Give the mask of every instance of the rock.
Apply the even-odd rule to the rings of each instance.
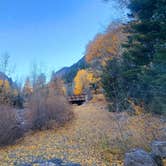
[[[80,164],[70,163],[65,164],[67,165],[63,165],[66,166],[82,166]]]
[[[158,166],[163,166],[162,163],[162,159],[158,156],[156,156],[152,153],[150,153],[151,156]]]
[[[80,164],[68,162],[64,162],[63,160],[55,158],[55,159],[48,160],[42,161],[38,161],[31,163],[23,164],[18,165],[20,166],[82,166]]]
[[[124,166],[157,166],[156,162],[153,159],[148,153],[141,149],[134,149],[136,150],[132,150],[131,152],[125,154],[125,159]]]
[[[163,141],[164,140],[166,139],[166,128],[164,127],[165,128],[161,128],[160,130],[163,134],[163,139],[164,137]]]
[[[35,165],[39,166],[59,166],[61,165],[51,162],[42,162],[44,163],[36,164],[34,165],[37,166]]]
[[[156,156],[158,156],[162,158],[166,158],[166,141],[154,141],[152,144],[152,153]]]
[[[64,162],[60,159],[55,158],[55,159],[48,160],[53,163],[59,164],[59,165],[63,163]]]
[[[68,163],[60,163],[47,161],[46,162],[40,163],[36,163],[31,166],[82,166],[80,164]]]

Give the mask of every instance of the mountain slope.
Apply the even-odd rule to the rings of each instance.
[[[69,67],[65,67],[56,72],[53,76],[55,78],[62,78],[65,82],[66,83],[71,83],[76,75],[78,71],[79,70],[84,69],[89,67],[89,66],[86,61],[84,56],[83,58],[82,58],[76,63]]]

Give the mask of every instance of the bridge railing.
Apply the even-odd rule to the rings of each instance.
[[[84,94],[80,94],[82,95],[72,95],[67,97],[68,102],[73,103],[77,103],[75,104],[79,103],[82,103],[87,101],[87,96]]]

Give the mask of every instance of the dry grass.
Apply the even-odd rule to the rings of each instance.
[[[166,124],[161,122],[159,118],[148,114],[144,114],[135,116],[130,116],[125,113],[115,114],[116,113],[111,113],[106,110],[106,104],[101,100],[96,103],[94,101],[83,105],[74,107],[75,118],[73,122],[57,130],[51,130],[47,131],[37,132],[32,135],[27,135],[23,141],[16,145],[7,147],[0,150],[0,165],[5,166],[11,165],[15,162],[19,164],[21,162],[29,162],[35,159],[40,157],[48,159],[53,158],[59,158],[72,161],[76,163],[80,163],[84,166],[91,166],[95,165],[100,166],[109,166],[114,163],[122,165],[123,153],[128,149],[135,147],[142,147],[149,150],[149,144],[155,137],[160,138],[163,134],[160,129],[161,128],[166,127]]]

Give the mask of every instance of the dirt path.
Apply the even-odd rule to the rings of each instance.
[[[97,165],[101,166],[104,165],[101,156],[99,152],[98,154],[97,146],[102,136],[103,129],[107,122],[107,117],[100,105],[96,105],[92,104],[87,104],[80,106],[75,106],[74,108],[75,118],[73,122],[60,129],[56,131],[54,130],[39,132],[25,136],[25,138],[17,143],[17,145],[5,147],[0,150],[0,165],[3,166],[14,165],[18,165],[24,163],[24,164],[42,158],[46,159],[57,158],[83,164],[84,165]]]
[[[0,150],[0,165],[2,166],[17,165],[24,164],[38,160],[43,159],[48,159],[57,158],[62,159],[65,161],[69,161],[82,164],[84,166],[100,166],[113,165],[109,162],[108,158],[112,160],[112,164],[118,162],[118,159],[115,157],[110,155],[110,153],[104,153],[109,152],[108,147],[107,140],[116,140],[117,136],[120,137],[119,132],[117,132],[119,126],[116,123],[114,119],[114,114],[109,113],[106,109],[104,104],[101,102],[96,103],[92,102],[80,106],[75,106],[74,108],[75,118],[73,122],[57,130],[53,130],[45,131],[27,135],[23,140],[19,141],[16,145],[7,147]],[[121,122],[122,127],[124,119],[120,116],[119,119],[122,123]],[[129,119],[125,119],[125,123],[129,121]]]

